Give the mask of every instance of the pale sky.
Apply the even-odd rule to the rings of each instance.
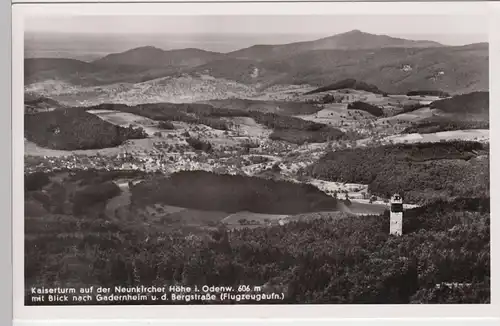
[[[341,15],[317,16],[313,15],[301,16],[237,16],[233,15],[219,16],[117,16],[58,16],[30,17],[25,20],[25,30],[29,32],[56,32],[102,34],[239,34],[311,34],[328,36],[356,29],[375,34],[384,34],[399,37],[433,40],[447,44],[462,44],[487,41],[488,33],[488,22],[483,16],[435,15],[394,15],[386,16],[380,15],[364,16]]]

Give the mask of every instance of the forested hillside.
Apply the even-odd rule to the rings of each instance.
[[[285,294],[285,300],[274,303],[336,303],[353,304],[370,303],[389,304],[418,303],[490,303],[490,237],[489,198],[472,198],[448,202],[444,201],[405,212],[404,236],[394,237],[388,235],[389,224],[388,215],[339,218],[329,218],[327,213],[322,219],[293,222],[280,226],[234,230],[229,232],[221,225],[211,231],[198,232],[196,236],[186,236],[181,229],[167,233],[139,221],[110,221],[96,215],[92,217],[48,214],[43,218],[26,216],[25,270],[28,290],[33,286],[51,287],[63,282],[74,286],[96,284],[103,286],[168,285],[172,284],[195,285],[213,284],[237,286],[243,284],[264,286],[264,292],[271,291]],[[145,304],[156,304],[151,300]]]
[[[133,205],[143,206],[149,204],[161,203],[204,210],[221,211],[231,213],[242,211],[249,211],[258,213],[279,214],[295,214],[314,211],[328,211],[337,210],[336,199],[328,196],[311,185],[299,184],[281,181],[268,180],[243,176],[220,175],[202,171],[186,171],[173,174],[167,178],[156,178],[139,184],[132,188],[132,201]]]
[[[480,129],[489,129],[489,121],[465,121],[458,118],[451,118],[435,116],[435,117],[424,119],[416,124],[412,126],[405,128],[401,133],[433,133],[440,132],[457,130]]]
[[[382,91],[375,85],[368,84],[362,81],[358,81],[354,79],[345,79],[332,84],[326,86],[320,87],[305,94],[312,94],[329,91],[335,90],[348,89],[360,90],[377,94],[384,94],[384,92]]]
[[[441,111],[447,113],[458,115],[477,115],[481,117],[485,120],[489,120],[489,92],[473,92],[471,93],[458,95],[451,98],[435,101],[431,103],[430,107]]]
[[[371,193],[388,198],[394,193],[401,193],[408,202],[426,203],[442,198],[489,196],[489,161],[488,148],[484,144],[473,142],[441,142],[436,143],[404,144],[365,148],[347,149],[328,153],[318,161],[305,169],[305,173],[319,179],[334,181],[367,184]]]
[[[25,60],[25,85],[52,80],[63,81],[76,86],[97,86],[122,82],[137,83],[162,77],[186,75],[199,76],[204,75],[263,88],[278,84],[313,85],[326,90],[346,80],[361,80],[364,85],[376,92],[382,91],[392,94],[406,94],[412,91],[424,90],[428,93],[442,92],[452,94],[458,94],[476,91],[488,91],[489,83],[488,44],[475,44],[468,46],[457,47],[443,46],[426,48],[414,47],[385,47],[369,49],[313,49],[306,51],[293,52],[279,58],[271,57],[264,59],[234,57],[193,49],[166,52],[159,49],[146,51],[153,59],[144,61],[144,57],[129,53],[113,54],[99,61],[88,63],[76,60],[64,59],[46,59],[42,58]],[[186,58],[182,55],[183,51],[189,54]],[[143,64],[132,65],[137,61]]]
[[[430,105],[431,110],[436,110],[437,114],[429,118],[424,119],[413,125],[405,129],[402,133],[431,133],[445,131],[472,129],[489,129],[489,92],[474,92],[463,94],[444,99],[433,101]],[[404,112],[411,112],[423,105],[415,105],[414,107],[402,111]]]
[[[114,125],[82,110],[76,109],[61,109],[48,112],[42,112],[34,114],[28,114],[24,115],[24,134],[27,139],[33,142],[37,145],[53,149],[67,150],[88,149],[96,149],[117,146],[121,144],[128,139],[135,139],[146,138],[147,134],[140,128],[125,128]]]

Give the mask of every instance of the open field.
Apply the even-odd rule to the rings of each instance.
[[[330,104],[324,105],[324,108],[316,113],[307,115],[299,115],[295,116],[302,119],[326,124],[337,123],[343,119],[347,116],[347,104]]]
[[[160,132],[163,130],[155,126],[158,124],[153,120],[130,113],[124,112],[120,112],[108,110],[87,110],[88,113],[94,114],[105,121],[112,123],[112,124],[124,127],[128,127],[129,125],[138,126],[142,127],[146,132],[149,136],[153,136],[155,132]]]
[[[256,213],[244,211],[229,215],[222,220],[222,223],[229,225],[239,225],[248,223],[249,224],[259,224],[263,225],[274,224],[278,224],[279,221],[285,219],[290,215],[268,214]]]
[[[378,119],[375,123],[378,124],[382,124],[386,122],[386,121],[395,122],[401,121],[408,122],[417,122],[424,119],[432,117],[435,114],[433,110],[428,107],[424,107],[408,113],[404,113],[393,116]]]
[[[237,132],[243,135],[258,138],[262,138],[267,139],[272,132],[272,130],[262,125],[257,123],[253,118],[247,117],[234,117],[224,119],[233,123],[238,127]]]
[[[437,142],[457,140],[470,141],[489,142],[489,129],[472,129],[470,130],[463,130],[449,131],[425,134],[419,134],[415,133],[411,134],[405,134],[389,136],[381,139],[380,141],[382,144],[401,143],[418,143]],[[362,139],[357,141],[357,146],[365,146],[373,141],[370,139]]]
[[[96,156],[94,155],[112,156],[127,152],[132,152],[155,151],[154,140],[149,138],[145,139],[138,139],[130,140],[123,144],[118,146],[100,149],[76,150],[71,151],[67,150],[58,150],[50,149],[39,146],[32,142],[25,140],[24,144],[25,148],[25,155],[36,156],[60,157],[78,155]]]
[[[348,205],[344,205],[344,210],[349,213],[357,215],[376,215],[381,214],[385,211],[389,209],[389,206],[384,204],[372,203],[373,204],[367,203],[359,202],[355,200],[351,200],[351,205],[347,206]]]

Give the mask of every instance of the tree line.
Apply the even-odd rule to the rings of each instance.
[[[432,133],[448,131],[460,130],[475,129],[489,129],[489,121],[471,121],[454,119],[440,118],[435,118],[431,119],[427,119],[417,123],[404,129],[402,132],[407,134],[412,133]]]

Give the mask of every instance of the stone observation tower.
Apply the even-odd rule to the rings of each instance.
[[[403,215],[403,202],[402,198],[399,194],[395,194],[391,197],[390,204],[390,234],[399,236],[402,235]]]

